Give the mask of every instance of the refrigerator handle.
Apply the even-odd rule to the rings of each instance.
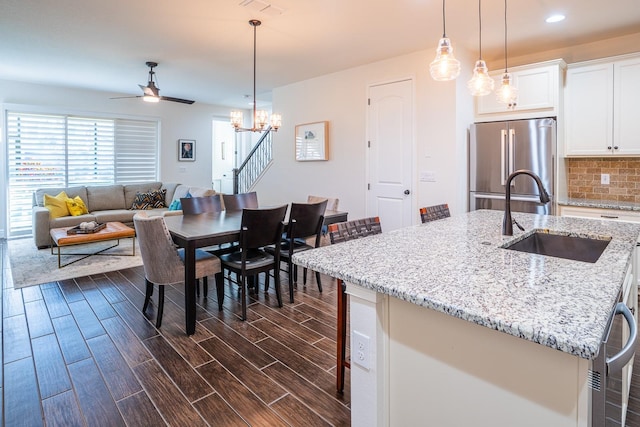
[[[511,128],[510,130],[509,128],[509,168],[508,175],[509,175],[514,172],[515,158],[515,129]],[[515,186],[515,184],[512,180],[511,186]]]
[[[501,185],[505,185],[509,174],[507,169],[506,154],[507,156],[506,149],[506,143],[507,143],[506,139],[507,133],[506,129],[501,129],[501,167],[500,171],[501,177]]]

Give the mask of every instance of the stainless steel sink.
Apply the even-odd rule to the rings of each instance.
[[[589,238],[546,233],[544,232],[535,232],[523,239],[507,245],[502,248],[518,251],[586,262],[595,263],[599,258],[606,248],[612,237],[602,238]]]

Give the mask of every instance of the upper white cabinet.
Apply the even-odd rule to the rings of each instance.
[[[630,156],[640,155],[640,121],[636,115],[640,108],[640,54],[602,60],[571,64],[567,70],[565,100],[565,139],[564,144],[566,156],[607,156],[611,155]]]
[[[545,62],[510,68],[509,71],[512,76],[515,86],[518,90],[518,97],[514,105],[510,106],[498,102],[495,93],[480,97],[475,97],[475,122],[502,120],[520,119],[557,116],[561,105],[563,74],[566,65],[563,60],[554,60]],[[496,90],[500,85],[505,70],[500,70],[489,73],[494,78]]]

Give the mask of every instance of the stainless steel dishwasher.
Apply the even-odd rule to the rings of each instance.
[[[614,376],[620,379],[624,377],[628,368],[628,364],[632,363],[635,352],[637,337],[637,326],[632,311],[628,306],[629,302],[623,300],[622,294],[620,300],[616,305],[605,332],[598,356],[592,361],[592,368],[589,372],[589,384],[591,391],[591,427],[604,427],[608,418],[621,421],[624,427],[626,404],[621,407],[614,405],[607,405],[607,386]],[[623,337],[628,336],[626,343],[622,346]],[[612,411],[624,411],[625,413],[612,413]],[[628,328],[625,334],[625,324]]]

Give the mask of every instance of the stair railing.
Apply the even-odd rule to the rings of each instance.
[[[233,188],[234,194],[244,193],[249,192],[272,161],[273,157],[272,146],[272,136],[271,127],[268,127],[242,164],[237,168],[233,170]]]

